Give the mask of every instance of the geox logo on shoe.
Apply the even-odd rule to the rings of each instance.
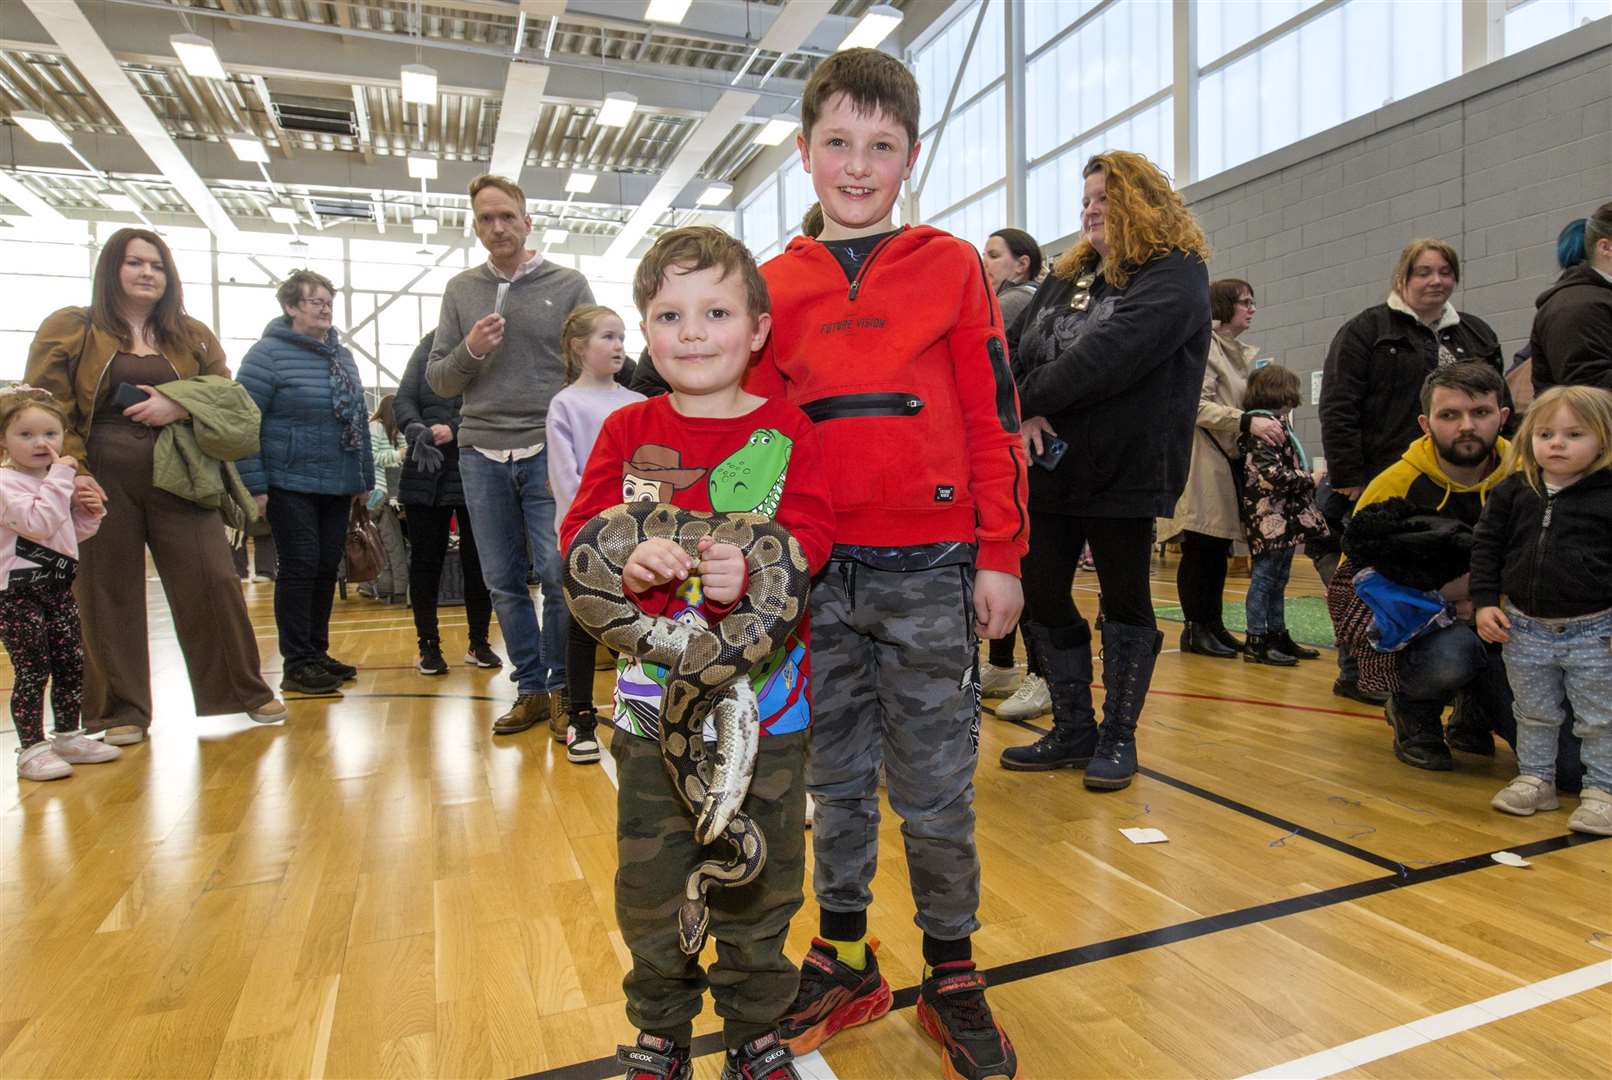
[[[937,485],[935,489],[934,500],[937,502],[950,502],[954,501],[955,489],[953,485],[946,485]]]
[[[628,1050],[625,1056],[629,1061],[648,1065],[654,1063],[658,1056],[641,1050]]]

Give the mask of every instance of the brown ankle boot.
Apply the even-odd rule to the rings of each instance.
[[[545,692],[520,694],[509,710],[495,720],[492,731],[496,736],[520,733],[551,717],[550,694]],[[561,712],[561,724],[565,715]]]

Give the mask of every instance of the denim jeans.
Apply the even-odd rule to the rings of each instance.
[[[1520,773],[1550,781],[1555,779],[1559,729],[1567,718],[1567,704],[1571,702],[1574,732],[1580,739],[1586,786],[1612,792],[1612,638],[1612,612],[1565,620],[1535,620],[1509,607],[1506,612],[1511,621],[1510,639],[1503,649],[1504,663],[1515,698],[1514,710],[1518,727],[1517,753]]]
[[[565,685],[565,656],[568,615],[561,587],[562,568],[555,529],[555,504],[547,481],[547,449],[530,458],[508,462],[497,462],[467,446],[459,456],[460,475],[469,513],[475,524],[474,538],[483,574],[513,667],[511,677],[522,695],[560,689]],[[540,579],[542,608],[541,630],[528,585],[529,569],[534,562]]]
[[[1253,556],[1249,588],[1246,596],[1247,630],[1250,635],[1279,634],[1285,630],[1285,591],[1290,575],[1295,547],[1278,549]]]
[[[1494,731],[1515,745],[1515,722],[1512,716],[1512,696],[1499,646],[1484,643],[1469,624],[1457,623],[1417,637],[1399,655],[1398,670],[1400,689],[1394,698],[1395,708],[1415,723],[1433,730],[1439,724],[1443,708],[1464,690],[1473,696],[1475,706],[1490,720]]]
[[[274,538],[278,562],[274,596],[274,611],[279,637],[279,647],[286,670],[322,658],[329,650],[329,625],[352,500],[350,495],[305,493],[270,488],[265,512]]]

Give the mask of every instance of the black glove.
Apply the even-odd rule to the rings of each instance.
[[[414,438],[410,457],[420,472],[428,476],[433,475],[442,468],[445,459],[442,451],[435,446],[429,436],[429,429],[425,430],[426,437]]]

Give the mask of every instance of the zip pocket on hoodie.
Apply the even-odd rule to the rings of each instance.
[[[909,416],[917,415],[925,406],[924,400],[912,394],[896,392],[869,392],[831,396],[818,399],[800,406],[805,415],[816,424],[833,419],[861,417]]]

